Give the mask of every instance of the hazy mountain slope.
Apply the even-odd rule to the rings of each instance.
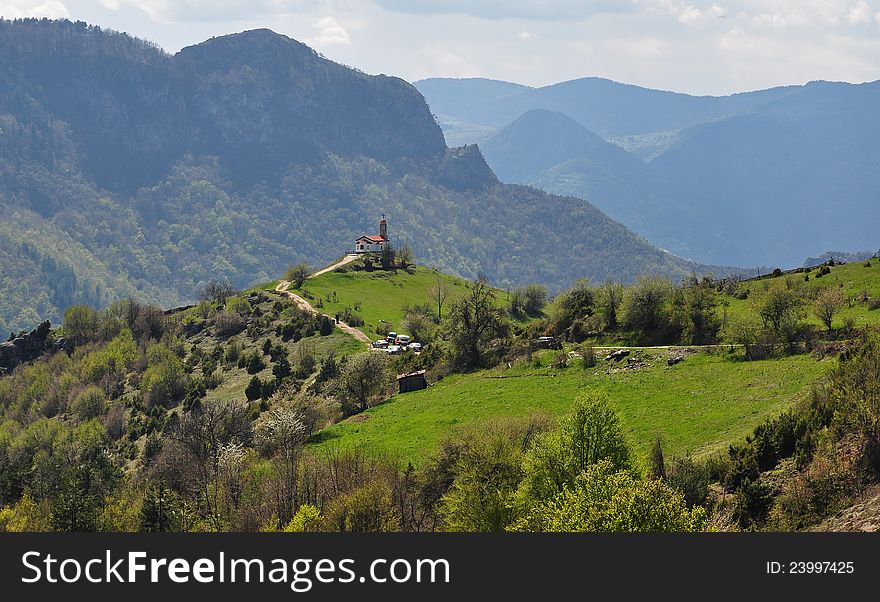
[[[538,109],[557,111],[570,116],[588,129],[606,138],[645,134],[675,130],[744,111],[776,99],[783,98],[797,91],[798,87],[783,87],[722,97],[700,96],[649,89],[595,77],[588,77],[537,88],[524,87],[509,83],[480,79],[426,79],[415,83],[434,113],[465,122],[498,128],[505,126],[527,110]]]
[[[859,249],[878,247],[879,236],[876,224],[880,223],[878,192],[880,185],[880,82],[858,86],[835,84],[811,84],[785,103],[775,102],[754,112],[699,126],[685,132],[681,142],[651,164],[675,179],[686,180],[708,200],[707,208],[724,227],[733,244],[722,256],[702,255],[703,260],[799,265],[805,255],[832,248]]]
[[[703,262],[730,265],[799,265],[803,257],[833,248],[855,250],[880,246],[875,226],[880,210],[877,198],[880,146],[880,82],[860,85],[820,82],[721,97],[698,97],[643,89],[589,77],[542,88],[520,90],[494,100],[494,112],[481,103],[478,112],[462,100],[450,108],[463,110],[455,119],[485,118],[490,126],[510,124],[519,133],[515,139],[504,129],[481,143],[493,167],[505,181],[526,182],[552,192],[583,197],[658,245]],[[592,136],[593,151],[572,147],[572,137],[587,139],[579,129],[546,120],[526,128],[516,118],[535,109],[561,111],[582,126],[650,162],[646,171],[631,162],[619,162],[609,148],[597,159],[600,146]],[[433,111],[447,110],[446,98],[437,91],[452,83],[420,81]],[[470,84],[465,80],[455,82],[455,88],[464,96]],[[474,99],[488,103],[486,96],[475,92]]]
[[[525,113],[511,124],[499,131],[480,145],[490,165],[502,181],[529,184],[551,192],[585,199],[613,218],[628,225],[662,247],[682,256],[704,251],[702,247],[692,247],[693,241],[711,237],[710,217],[704,214],[694,192],[658,173],[651,167],[619,147],[606,141],[563,114],[542,110],[533,110]]]
[[[447,150],[441,131],[418,90],[398,78],[368,75],[330,62],[302,44],[264,29],[212,39],[169,56],[148,43],[79,23],[28,20],[0,24],[0,188],[4,213],[27,215],[30,229],[7,232],[3,241],[4,256],[17,265],[0,266],[4,295],[22,301],[1,311],[6,325],[20,327],[25,309],[56,320],[68,302],[100,303],[132,294],[165,304],[191,299],[197,286],[211,278],[228,278],[238,287],[273,278],[297,260],[320,265],[349,250],[356,235],[374,231],[379,214],[387,213],[397,242],[411,242],[419,260],[469,277],[483,272],[502,287],[540,281],[557,290],[579,277],[632,279],[646,271],[678,276],[703,268],[662,252],[583,201],[500,184],[475,147]],[[73,289],[53,298],[51,282],[34,265],[45,260],[61,266],[48,271],[75,275]],[[64,245],[39,245],[39,259],[17,259],[22,244],[45,238],[64,241]],[[82,268],[89,255],[96,261],[92,273]]]

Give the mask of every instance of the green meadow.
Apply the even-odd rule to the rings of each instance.
[[[662,437],[667,455],[704,455],[724,450],[732,442],[741,440],[761,421],[776,414],[808,391],[812,383],[828,369],[832,360],[820,361],[804,355],[749,362],[727,352],[689,354],[684,362],[671,367],[666,365],[667,351],[645,350],[632,354],[643,367],[632,370],[600,359],[599,365],[585,371],[579,359],[572,360],[566,369],[547,366],[552,354],[544,353],[539,362],[521,362],[509,367],[447,377],[424,390],[395,396],[366,412],[325,429],[314,437],[311,450],[319,452],[329,447],[361,448],[370,453],[389,455],[418,464],[431,454],[449,430],[495,417],[544,413],[555,418],[565,413],[577,396],[592,389],[606,392],[619,411],[633,445],[644,454],[655,437]]]

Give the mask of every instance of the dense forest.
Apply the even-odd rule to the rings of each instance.
[[[78,302],[100,307],[131,295],[167,307],[193,300],[195,290],[210,279],[227,279],[240,288],[266,280],[296,261],[326,262],[349,250],[356,235],[372,232],[378,215],[387,213],[395,242],[410,244],[424,263],[471,278],[483,273],[504,288],[539,281],[556,291],[580,277],[634,279],[645,272],[677,277],[706,269],[659,250],[584,201],[499,183],[475,146],[447,150],[441,132],[419,92],[399,78],[367,75],[329,61],[294,40],[263,30],[215,38],[170,56],[148,42],[79,22],[24,20],[0,23],[0,201],[5,219],[0,224],[0,334],[33,328],[41,317],[58,320],[65,307]]]

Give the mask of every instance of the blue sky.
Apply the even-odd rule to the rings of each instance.
[[[155,41],[171,53],[212,36],[265,26],[305,42],[332,59],[374,73],[398,75],[412,81],[429,76],[488,77],[539,86],[585,76],[600,76],[645,86],[701,94],[722,94],[819,79],[856,82],[880,80],[880,0],[317,0],[0,0],[0,16],[7,18],[31,16],[66,17],[108,27]]]

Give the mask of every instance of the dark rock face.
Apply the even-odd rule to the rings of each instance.
[[[10,371],[19,365],[36,359],[46,352],[64,349],[65,343],[63,337],[52,341],[49,336],[51,325],[48,319],[31,331],[10,341],[0,344],[0,373]]]

